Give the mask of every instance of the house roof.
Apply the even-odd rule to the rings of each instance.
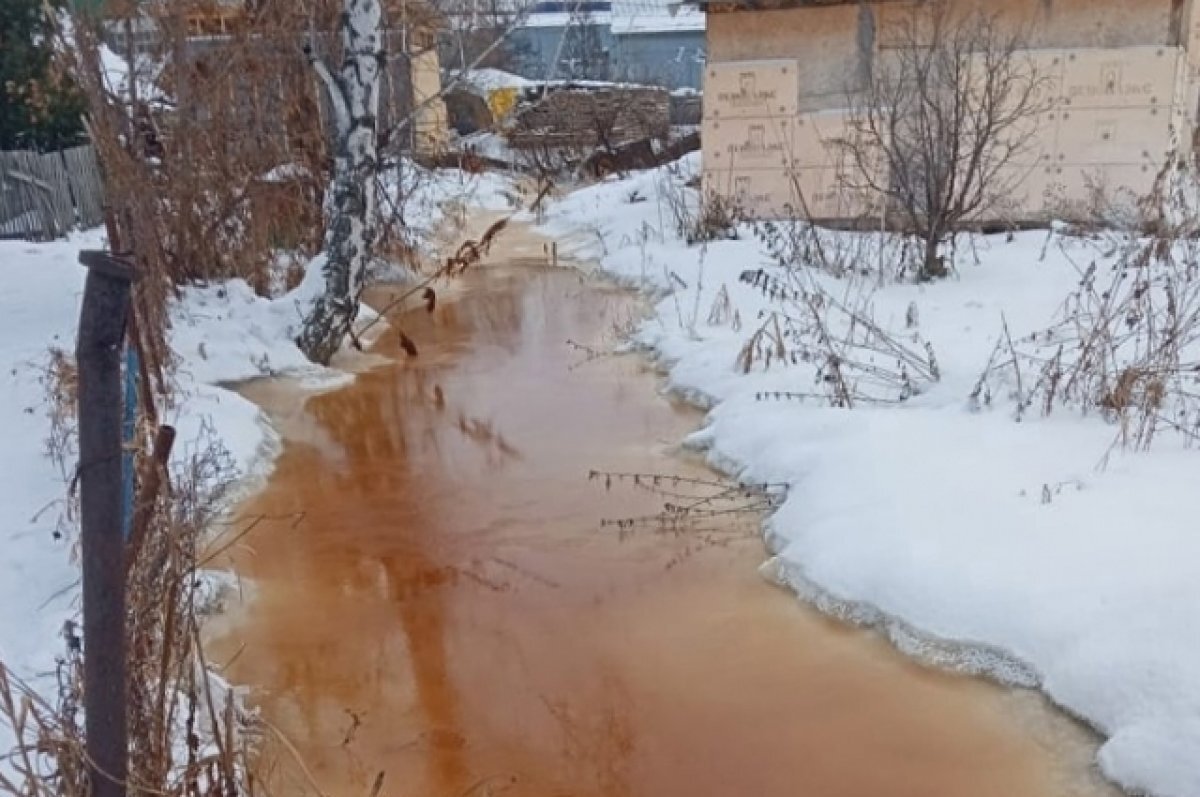
[[[697,7],[702,10],[763,10],[827,6],[850,5],[856,4],[862,0],[682,0],[687,5]],[[894,0],[867,0],[871,2],[890,2]]]
[[[685,4],[679,0],[612,0],[612,33],[617,34],[646,34],[668,32],[680,32],[703,31],[706,25],[704,12],[698,6]]]

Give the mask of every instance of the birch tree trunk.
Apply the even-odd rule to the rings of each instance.
[[[345,339],[357,314],[376,223],[377,124],[381,73],[384,67],[382,0],[344,0],[341,28],[344,61],[336,76],[309,46],[309,59],[325,87],[331,108],[335,159],[331,190],[327,193],[325,209],[326,232],[323,245],[325,290],[311,303],[296,341],[300,349],[315,362],[327,364]]]

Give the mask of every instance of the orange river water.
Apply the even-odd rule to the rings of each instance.
[[[661,379],[640,355],[604,355],[643,307],[629,294],[567,268],[540,266],[525,257],[472,271],[432,313],[412,312],[399,321],[420,355],[406,358],[391,330],[375,346],[381,361],[341,391],[312,394],[278,381],[246,384],[242,392],[263,406],[283,434],[284,446],[268,483],[240,509],[246,518],[264,518],[225,559],[246,589],[209,628],[209,652],[234,682],[253,686],[252,701],[301,756],[303,767],[275,747],[268,778],[274,794],[314,793],[368,797],[380,772],[385,774],[381,795],[556,797],[1064,797],[1113,793],[1093,770],[1096,739],[1035,695],[928,668],[902,657],[876,635],[827,620],[757,574],[766,554],[751,516],[661,534],[652,524],[621,533],[603,521],[660,512],[663,496],[587,478],[590,469],[715,479],[698,458],[677,452],[678,441],[702,421],[699,412],[661,396]]]

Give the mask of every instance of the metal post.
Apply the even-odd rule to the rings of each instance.
[[[83,251],[78,258],[89,270],[84,291],[76,353],[78,365],[78,408],[84,632],[84,699],[86,719],[86,740],[93,797],[125,797],[128,755],[126,701],[124,538],[122,530],[122,414],[121,355],[125,334],[133,270],[128,262],[100,251]]]

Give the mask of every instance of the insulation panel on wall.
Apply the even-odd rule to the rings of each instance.
[[[779,218],[790,214],[790,209],[796,206],[796,190],[788,169],[754,169],[750,168],[712,169],[705,167],[702,184],[706,194],[715,194],[729,199],[734,202],[739,212],[752,219]]]
[[[712,118],[719,119],[781,116],[793,117],[797,114],[800,89],[797,60],[772,60],[711,63],[706,67],[704,90],[704,114]]]
[[[1065,104],[1072,108],[1123,108],[1157,106],[1165,107],[1173,104],[1181,52],[1178,47],[1151,46],[1110,49],[1096,48],[1066,50],[1062,93]]]
[[[702,126],[702,139],[706,166],[719,169],[742,168],[786,168],[792,165],[797,122],[795,118],[780,117],[776,118],[765,118],[705,119]]]
[[[1163,163],[1172,150],[1173,118],[1169,108],[1143,107],[1144,108],[1072,109],[1063,112],[1059,127],[1058,144],[1055,160],[1058,164],[1113,165],[1155,163]]]
[[[819,112],[801,114],[797,120],[794,150],[796,164],[804,168],[813,167],[832,168],[846,161],[844,144],[849,141],[853,133],[850,112],[846,110],[831,110]]]
[[[1120,204],[1131,206],[1151,192],[1161,167],[1150,164],[1143,165],[1067,166],[1054,169],[1050,179],[1050,205],[1056,216],[1082,218],[1089,217],[1099,204],[1109,207]]]

